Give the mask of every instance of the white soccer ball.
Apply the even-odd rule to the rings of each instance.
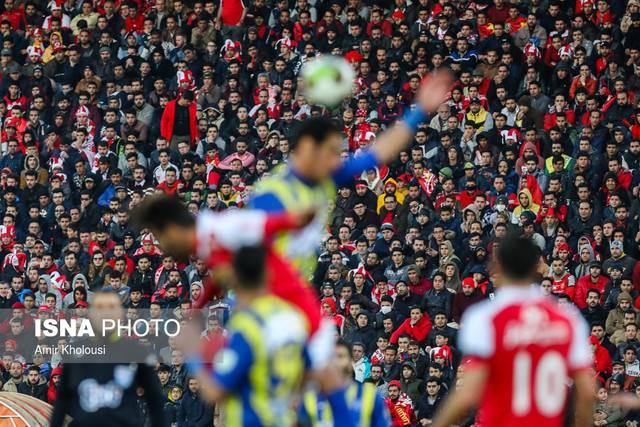
[[[355,77],[355,72],[349,63],[341,57],[325,55],[314,59],[304,64],[301,73],[304,83],[305,88],[304,92],[308,100],[312,104],[319,104],[329,108],[337,107],[342,100],[351,95]]]

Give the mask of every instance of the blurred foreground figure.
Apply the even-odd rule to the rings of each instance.
[[[228,324],[229,336],[228,343],[216,354],[213,372],[208,371],[202,361],[197,343],[199,325],[193,322],[182,337],[181,346],[187,354],[187,365],[190,371],[196,374],[202,385],[202,394],[205,399],[215,402],[223,402],[226,426],[289,426],[294,424],[296,418],[293,409],[308,366],[307,345],[309,334],[308,322],[296,307],[271,293],[266,285],[266,253],[262,247],[243,247],[236,252],[233,259],[233,270],[229,278],[229,285],[236,295],[237,305]],[[349,418],[342,389],[333,393],[329,394],[332,409],[343,419]],[[346,426],[352,425],[346,421],[339,424]]]
[[[153,426],[163,427],[168,425],[163,416],[164,398],[161,393],[160,385],[152,366],[142,363],[64,363],[61,382],[58,390],[49,427],[62,427],[66,415],[72,416],[73,422],[68,427],[138,427],[144,424],[137,405],[137,393],[142,387],[148,410],[148,414]],[[90,318],[97,331],[102,318],[118,319],[124,315],[118,294],[112,292],[96,292],[94,296]],[[136,348],[134,344],[113,341],[109,347],[109,351],[133,352]]]
[[[247,210],[218,213],[207,211],[199,213],[197,217],[192,216],[184,205],[176,198],[164,196],[155,196],[145,200],[134,214],[139,225],[150,229],[164,250],[180,259],[185,259],[194,254],[205,261],[215,278],[224,280],[229,274],[231,260],[235,252],[242,247],[259,245],[279,231],[298,228],[307,224],[313,217],[305,213],[293,213],[267,214],[263,212]],[[324,365],[330,357],[334,341],[329,321],[322,324],[317,296],[288,263],[288,262],[267,246],[265,257],[268,272],[266,285],[269,292],[291,303],[301,310],[305,317],[311,332],[311,356],[314,366]],[[219,292],[218,284],[209,284],[195,305],[202,308],[214,294]]]
[[[375,384],[371,381],[360,382],[354,381],[354,370],[352,362],[352,347],[346,341],[340,340],[336,346],[334,364],[346,381],[350,381],[346,391],[346,400],[349,411],[349,415],[355,424],[360,427],[388,427],[391,422],[388,408],[378,391]],[[326,396],[309,390],[304,395],[301,403],[299,424],[304,427],[332,427],[338,425]]]
[[[457,422],[473,408],[477,406],[476,425],[482,426],[557,427],[562,426],[566,409],[568,389],[566,385],[569,378],[573,379],[575,394],[575,426],[586,426],[591,424],[592,406],[591,353],[587,345],[588,330],[585,321],[576,313],[539,293],[531,284],[534,280],[539,257],[539,250],[530,239],[522,237],[507,237],[497,248],[498,272],[502,285],[494,301],[485,301],[470,308],[463,317],[460,338],[460,347],[468,360],[461,387],[450,396],[433,422],[433,427],[447,427]]]

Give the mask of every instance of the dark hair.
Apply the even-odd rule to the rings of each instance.
[[[257,289],[263,285],[265,273],[265,264],[266,252],[264,247],[260,246],[246,246],[239,249],[234,256],[233,261],[233,267],[235,275],[237,279],[237,285],[245,289]]]
[[[530,239],[520,236],[511,235],[502,240],[497,250],[497,258],[504,274],[509,277],[515,279],[526,279],[532,277],[536,270],[539,261],[540,249]]]
[[[340,131],[338,127],[334,121],[323,117],[314,118],[314,117],[302,122],[291,143],[291,149],[295,150],[300,140],[305,138],[309,138],[313,141],[315,145],[319,145],[323,144],[329,135],[339,133]]]
[[[195,220],[186,207],[177,197],[172,197],[162,195],[147,197],[132,213],[132,222],[141,228],[149,228],[157,230],[162,230],[171,225],[177,225],[185,227],[189,227],[195,225]]]

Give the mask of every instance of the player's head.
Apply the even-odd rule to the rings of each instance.
[[[161,195],[155,195],[145,199],[133,212],[132,220],[138,227],[150,229],[159,242],[163,249],[168,253],[180,259],[185,259],[190,255],[193,248],[193,229],[195,225],[195,219],[189,212],[186,206],[176,197],[172,197]]]
[[[340,154],[342,143],[340,136],[340,132],[336,124],[331,119],[321,118],[313,118],[303,121],[293,139],[291,147],[296,169],[307,178],[315,180],[321,180],[331,175],[341,164]]]
[[[510,235],[501,241],[497,251],[498,268],[503,278],[507,283],[529,285],[535,278],[540,255],[540,249],[534,244],[532,240],[522,236],[518,236]]]
[[[265,284],[265,264],[266,252],[263,246],[247,246],[241,248],[234,254],[232,266],[233,268],[233,280],[231,281],[235,290],[240,292],[245,291],[256,291],[262,289]]]

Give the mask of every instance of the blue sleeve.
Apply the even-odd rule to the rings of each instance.
[[[330,406],[334,421],[334,427],[356,427],[348,406],[346,402],[346,398],[345,389],[339,389],[326,396]]]
[[[218,353],[216,357],[213,374],[213,378],[217,382],[227,391],[231,391],[238,390],[242,384],[246,382],[246,378],[250,367],[253,362],[253,353],[251,347],[243,336],[237,332],[231,335],[228,345]]]
[[[112,184],[108,186],[101,195],[98,200],[98,204],[99,206],[108,207],[110,199],[112,198],[115,193],[115,189],[114,191]]]
[[[371,418],[371,427],[387,427],[391,425],[390,415],[387,406],[384,402],[380,394],[376,393],[375,401],[373,410]]]
[[[279,212],[283,212],[286,210],[284,206],[281,201],[277,198],[275,194],[271,193],[263,193],[252,197],[249,202],[249,208],[254,209],[275,213]]]
[[[365,170],[373,168],[379,164],[378,160],[372,150],[369,150],[364,153],[356,157],[352,157],[345,161],[341,167],[333,174],[332,178],[337,187],[343,185],[350,183],[353,179],[353,176],[360,174]]]

